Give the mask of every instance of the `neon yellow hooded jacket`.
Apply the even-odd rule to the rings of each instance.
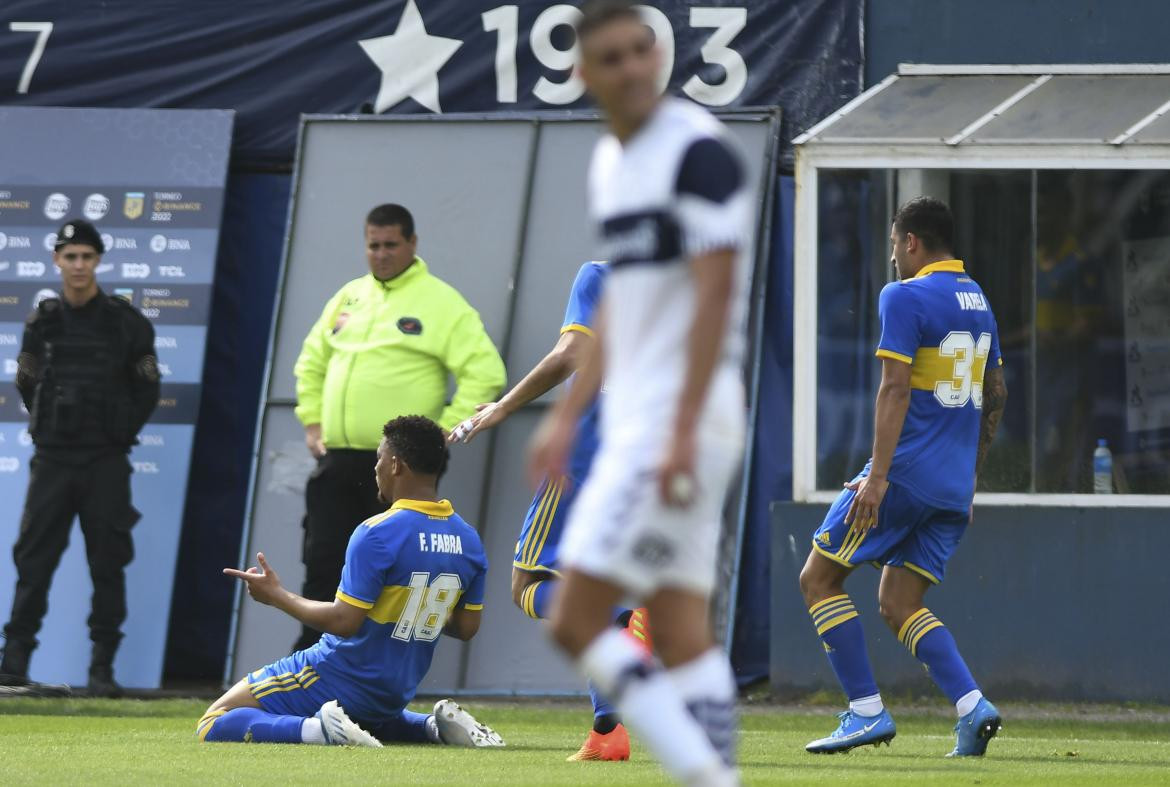
[[[474,412],[475,404],[493,400],[507,380],[504,365],[478,314],[454,288],[431,274],[419,257],[397,278],[382,283],[369,273],[344,285],[330,300],[306,338],[294,369],[297,380],[297,416],[304,425],[320,423],[326,448],[375,449],[381,440],[383,424],[400,415],[425,415],[449,430]],[[451,403],[446,405],[448,374],[455,376],[456,390]]]

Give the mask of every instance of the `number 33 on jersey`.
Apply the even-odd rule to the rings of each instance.
[[[927,265],[912,279],[887,285],[880,295],[879,311],[882,333],[876,355],[911,364],[911,401],[889,475],[890,481],[904,486],[927,503],[946,509],[966,510],[974,492],[974,468],[983,400],[983,382],[986,369],[1002,365],[996,321],[986,298],[977,283],[967,274],[961,260],[948,260]]]

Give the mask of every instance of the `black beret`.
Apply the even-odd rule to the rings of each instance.
[[[88,245],[93,247],[98,254],[104,254],[106,250],[100,233],[92,223],[81,219],[76,219],[66,222],[58,232],[54,248],[57,252],[64,246],[70,244]]]

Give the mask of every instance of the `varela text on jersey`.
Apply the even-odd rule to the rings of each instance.
[[[966,310],[989,311],[989,306],[982,292],[958,291],[954,293],[962,310]]]
[[[460,536],[455,534],[428,532],[430,533],[418,532],[420,552],[436,552],[463,555],[463,548]]]

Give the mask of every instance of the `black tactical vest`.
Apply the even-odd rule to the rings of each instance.
[[[35,395],[30,432],[39,447],[72,447],[129,446],[135,437],[130,432],[131,403],[128,382],[131,366],[128,358],[129,342],[122,313],[108,297],[99,295],[101,302],[73,310],[56,300],[43,302],[39,308],[37,324],[44,346],[43,373]]]

